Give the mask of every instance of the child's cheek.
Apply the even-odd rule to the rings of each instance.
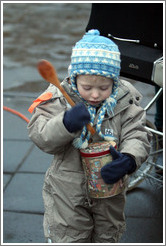
[[[82,92],[80,94],[83,99],[87,100],[88,98],[88,93],[84,91],[80,91]]]
[[[109,97],[111,95],[112,91],[112,89],[111,89],[105,93],[105,99]]]

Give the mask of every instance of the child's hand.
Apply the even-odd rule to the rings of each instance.
[[[82,129],[84,125],[86,125],[90,120],[90,116],[89,112],[83,103],[80,103],[78,104],[69,110],[65,112],[63,122],[67,130],[72,133]]]
[[[103,167],[101,169],[101,175],[106,184],[111,184],[115,183],[125,175],[128,174],[130,174],[135,171],[136,167],[136,164],[134,159],[130,156],[126,154],[123,154],[115,150],[115,148],[111,146],[110,149],[111,154],[113,158],[113,161],[107,164]]]

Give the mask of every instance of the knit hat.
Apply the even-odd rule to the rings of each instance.
[[[102,103],[100,112],[97,121],[96,130],[100,137],[105,140],[114,140],[115,138],[111,135],[104,135],[101,131],[101,125],[103,120],[106,113],[113,114],[113,109],[116,104],[116,98],[119,82],[118,77],[120,73],[120,53],[117,45],[113,41],[108,38],[101,36],[99,30],[94,29],[87,32],[80,41],[77,42],[72,51],[70,69],[69,73],[71,82],[72,89],[76,93],[81,97],[78,91],[76,83],[76,79],[77,75],[97,75],[106,77],[111,78],[114,82],[112,92],[112,94]],[[85,125],[81,134],[80,138],[74,140],[74,146],[77,148],[86,148],[88,145],[88,141],[90,137],[90,132],[88,132]],[[81,98],[86,104],[88,108],[89,112],[91,116],[91,125],[93,125],[96,114],[96,107],[90,105],[85,101]]]

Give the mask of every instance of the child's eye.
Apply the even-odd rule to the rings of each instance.
[[[108,87],[104,86],[100,88],[102,91],[103,89],[103,91],[108,89]]]
[[[83,89],[86,90],[90,90],[92,88],[89,86],[84,86]]]

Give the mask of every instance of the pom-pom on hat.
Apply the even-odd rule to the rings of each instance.
[[[76,76],[81,74],[85,74],[98,75],[110,78],[114,80],[119,76],[120,72],[120,53],[118,47],[113,41],[108,38],[101,36],[99,31],[95,29],[89,31],[85,34],[81,40],[76,43],[75,47],[73,47],[71,58],[70,75],[72,82],[75,82]]]
[[[78,91],[76,83],[76,79],[77,75],[97,75],[106,77],[111,79],[114,81],[111,95],[102,103],[100,112],[98,116],[96,126],[96,130],[101,139],[108,140],[115,140],[115,136],[105,135],[101,132],[101,125],[103,120],[106,113],[113,114],[113,110],[116,105],[116,96],[118,91],[120,68],[120,53],[117,45],[113,41],[108,38],[101,36],[98,30],[93,29],[87,32],[80,41],[77,42],[72,51],[70,68],[69,73],[71,84],[72,90],[76,93],[81,97]],[[90,138],[90,134],[85,125],[79,138],[74,139],[73,143],[76,148],[86,148],[88,145],[88,141]],[[90,124],[93,126],[95,118],[97,114],[96,108],[86,103],[90,114],[91,118]]]

